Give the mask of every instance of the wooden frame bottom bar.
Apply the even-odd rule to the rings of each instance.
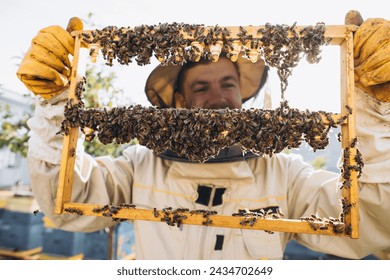
[[[181,213],[187,218],[181,220],[181,224],[189,225],[207,226],[229,228],[237,228],[255,230],[263,230],[271,234],[275,231],[280,232],[290,232],[312,234],[340,236],[349,236],[344,231],[337,231],[340,227],[344,227],[344,223],[340,222],[334,222],[330,223],[325,221],[306,221],[295,219],[271,218],[258,218],[253,224],[241,222],[246,218],[242,216],[210,215],[204,216],[201,212],[193,214],[189,211],[185,213]],[[111,213],[109,217],[117,222],[128,220],[140,220],[156,222],[166,222],[164,219],[167,215],[164,210],[143,209],[131,208],[120,208],[116,214]],[[64,213],[92,216],[108,217],[103,214],[108,212],[98,212],[94,209],[103,209],[104,205],[97,205],[78,203],[64,203]],[[169,212],[169,216],[172,218],[173,214]],[[181,226],[176,224],[171,224],[171,226]]]

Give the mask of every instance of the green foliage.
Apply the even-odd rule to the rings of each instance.
[[[27,120],[32,116],[28,113],[25,113],[22,118],[17,118],[11,114],[11,110],[9,105],[5,105],[0,104],[0,121],[1,125],[0,130],[0,148],[8,147],[12,152],[16,153],[20,153],[23,157],[27,157],[27,142],[29,138],[28,131]]]
[[[119,94],[123,94],[123,90],[117,89],[113,86],[114,82],[117,77],[115,73],[111,72],[107,73],[103,68],[99,70],[99,65],[89,65],[88,63],[86,70],[87,87],[83,97],[86,108],[94,108],[106,106],[112,108],[117,103],[115,101]]]
[[[86,72],[87,86],[83,96],[86,107],[108,107],[117,106],[116,98],[124,92],[114,87],[113,82],[117,78],[115,73],[111,72],[108,73],[104,70],[98,70],[98,65],[91,65],[87,67]],[[0,121],[1,125],[0,130],[0,148],[7,147],[13,152],[18,153],[25,157],[27,156],[27,142],[29,138],[29,129],[27,125],[27,120],[32,117],[31,111],[27,113],[21,118],[15,117],[11,112],[10,105],[0,106]],[[94,156],[110,155],[115,157],[121,154],[124,148],[128,146],[136,143],[136,140],[124,145],[120,145],[115,143],[104,145],[96,138],[92,142],[85,141],[84,144],[85,151]]]
[[[86,67],[86,79],[87,81],[86,90],[83,97],[86,108],[106,107],[111,108],[116,105],[116,98],[124,92],[113,87],[114,81],[117,77],[114,72],[107,73],[103,70],[98,70],[98,65],[96,65]],[[124,148],[137,142],[135,140],[127,144],[120,145],[115,143],[103,145],[95,136],[95,139],[91,141],[84,141],[84,147],[86,152],[94,156],[110,155],[115,157],[120,155]]]
[[[318,170],[319,169],[325,169],[326,164],[327,160],[326,157],[320,156],[316,157],[313,161],[312,164],[314,168],[314,169]]]

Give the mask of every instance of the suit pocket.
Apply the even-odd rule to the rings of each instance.
[[[275,232],[272,234],[259,230],[248,230],[242,229],[242,237],[244,245],[247,251],[251,258],[256,259],[283,259],[283,252],[280,237],[280,232]]]

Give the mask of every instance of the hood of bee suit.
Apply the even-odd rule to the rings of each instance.
[[[184,108],[184,98],[176,89],[177,80],[183,66],[173,65],[164,66],[159,64],[151,73],[148,78],[146,83],[145,90],[147,97],[151,104],[159,108]],[[236,62],[237,64],[240,75],[240,83],[242,100],[242,104],[249,99],[256,96],[264,85],[267,79],[268,73],[268,66],[265,66],[264,61],[260,59],[254,63],[240,55]]]

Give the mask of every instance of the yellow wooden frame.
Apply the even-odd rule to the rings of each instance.
[[[342,198],[346,200],[350,206],[350,210],[345,214],[343,227],[349,228],[341,233],[335,231],[330,227],[320,230],[312,228],[313,223],[321,226],[322,222],[309,222],[301,220],[287,219],[273,219],[267,218],[258,220],[252,225],[247,224],[241,225],[240,221],[244,218],[239,216],[233,216],[213,215],[211,226],[220,227],[241,228],[257,230],[289,232],[299,233],[347,236],[358,238],[359,227],[358,218],[358,195],[357,170],[351,170],[351,188],[342,188]],[[356,136],[355,127],[354,69],[353,48],[353,32],[357,30],[355,25],[327,25],[325,29],[325,38],[330,40],[330,45],[340,45],[341,101],[341,114],[336,114],[331,117],[339,120],[343,115],[348,117],[342,124],[341,132],[342,136],[341,143],[343,149],[349,148],[350,152],[349,157],[350,165],[356,165],[355,156],[357,152],[356,148],[351,145]],[[102,216],[101,212],[97,213],[92,210],[103,205],[75,203],[71,201],[75,159],[74,153],[76,149],[79,127],[69,129],[69,134],[64,136],[62,154],[62,158],[57,192],[55,214],[68,213],[63,209],[72,208],[81,210],[83,215],[94,216]],[[142,220],[160,222],[164,213],[159,209],[157,218],[153,209],[122,208],[118,213],[112,215],[113,218],[135,220]],[[71,34],[75,36],[75,48],[70,83],[69,99],[77,100],[76,95],[76,89],[79,54],[82,38],[82,33],[87,33],[91,31],[78,31]],[[187,215],[187,219],[183,220],[182,224],[204,225],[205,218],[201,215]],[[258,38],[257,31],[262,26],[246,26],[247,33],[252,34],[254,39]],[[226,27],[230,32],[230,38],[235,39],[240,27]],[[347,105],[352,109],[352,113],[348,112]],[[295,28],[300,29],[305,26],[298,26]]]

